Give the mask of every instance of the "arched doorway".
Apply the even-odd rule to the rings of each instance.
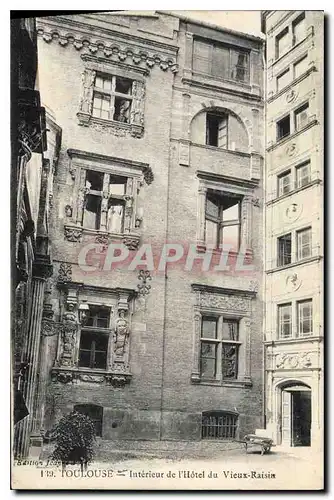
[[[311,446],[311,410],[311,388],[304,383],[298,382],[289,382],[280,385],[279,390],[278,418],[279,424],[279,431],[278,442],[283,445],[290,446]]]

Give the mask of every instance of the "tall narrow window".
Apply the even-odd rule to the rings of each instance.
[[[308,161],[304,163],[303,164],[296,167],[296,173],[297,187],[299,188],[304,186],[310,183],[311,181],[311,166],[310,161]]]
[[[207,113],[206,124],[206,144],[213,146],[228,149],[228,117],[226,114],[218,115],[210,113]]]
[[[292,334],[292,307],[291,302],[287,304],[279,305],[278,308],[278,326],[279,338],[285,339],[287,338],[291,338]]]
[[[276,38],[276,58],[280,57],[288,50],[289,46],[289,42],[288,27],[286,27]]]
[[[293,43],[294,45],[298,43],[306,38],[306,26],[305,13],[304,13],[296,19],[292,24],[293,39]]]
[[[223,380],[237,379],[238,370],[238,366],[237,365],[238,361],[239,337],[239,322],[236,320],[228,319],[224,318],[223,323],[223,329],[222,352],[222,376]]]
[[[287,265],[291,263],[291,233],[290,233],[278,238],[278,266],[282,266]]]
[[[103,182],[103,173],[87,170],[86,175],[86,185],[87,193],[85,203],[85,207],[83,215],[83,227],[91,229],[99,229],[100,225],[101,207],[102,196]]]
[[[85,323],[81,328],[79,352],[79,366],[81,367],[101,369],[106,369],[109,338],[110,334],[109,326],[110,318],[110,309],[105,307],[90,305],[88,315]]]
[[[308,57],[306,54],[305,56],[294,64],[294,76],[295,80],[297,78],[306,72],[308,68]]]
[[[292,188],[291,176],[291,172],[290,170],[283,173],[278,176],[278,196],[281,196],[290,192]]]
[[[207,378],[211,379],[216,377],[217,355],[217,331],[218,319],[215,317],[211,317],[203,316],[202,319],[201,344],[201,355],[200,357],[201,375],[202,378]]]
[[[295,129],[298,130],[302,129],[304,127],[308,124],[309,110],[309,104],[307,103],[301,107],[297,109],[294,113],[295,121]]]
[[[297,259],[300,260],[310,257],[311,257],[312,251],[312,232],[311,228],[307,228],[297,232]]]
[[[247,53],[234,50],[231,50],[231,79],[243,82],[248,80],[248,55]]]
[[[290,83],[290,70],[288,69],[286,70],[278,76],[277,77],[277,92],[278,92]]]
[[[284,138],[290,135],[290,116],[288,115],[285,117],[277,122],[277,140],[283,139]]]
[[[313,325],[312,300],[304,300],[306,301],[301,301],[297,303],[297,310],[298,322],[297,337],[303,337],[311,335],[313,330]]]
[[[124,220],[125,202],[124,197],[126,190],[126,183],[127,179],[125,177],[110,175],[109,193],[108,214],[108,224],[107,222],[108,231],[114,233],[119,233],[123,232],[124,226]]]
[[[206,219],[205,223],[206,237],[206,243],[212,244],[217,248],[222,244],[229,244],[236,252],[239,248],[240,244],[240,215],[241,199],[237,197],[225,195],[218,195],[214,193],[208,193],[206,203]]]

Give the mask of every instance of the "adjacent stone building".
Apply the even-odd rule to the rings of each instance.
[[[36,426],[42,435],[73,408],[89,415],[95,422],[101,454],[111,440],[169,440],[234,439],[263,426],[263,200],[263,39],[208,25],[164,12],[136,14],[126,13],[79,14],[38,19],[39,85],[48,114],[49,156],[54,168],[48,188],[49,222],[52,244],[53,274],[47,283],[42,330],[45,334],[41,345]],[[227,271],[218,247],[230,248]],[[137,251],[146,263],[135,267]],[[164,251],[171,262],[164,266]]]
[[[276,443],[291,446],[322,446],[323,432],[323,259],[323,76],[324,72],[323,33],[323,11],[265,11],[263,15],[263,28],[266,35],[266,121],[265,218],[265,288],[266,306],[264,340],[265,348],[266,426]]]

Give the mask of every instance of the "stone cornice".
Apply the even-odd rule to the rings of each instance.
[[[247,297],[251,299],[256,297],[257,293],[255,291],[239,289],[224,288],[215,286],[193,283],[195,284],[191,284],[191,287],[193,291],[198,291],[217,294],[224,295],[246,296]]]
[[[197,171],[196,173],[199,179],[210,181],[223,183],[231,185],[234,185],[250,189],[258,187],[260,181],[253,181],[249,179],[245,179],[232,177],[224,175],[221,175],[209,172],[203,171]]]
[[[130,62],[137,66],[146,67],[149,69],[154,66],[158,66],[164,71],[169,69],[174,73],[178,71],[178,66],[176,62],[178,47],[146,39],[127,33],[105,29],[101,27],[95,28],[79,21],[62,17],[57,17],[53,20],[49,19],[39,19],[37,23],[37,33],[45,42],[49,43],[56,40],[63,47],[71,45],[77,50],[86,53],[90,53],[97,56],[103,56],[111,60],[119,60],[123,62]]]

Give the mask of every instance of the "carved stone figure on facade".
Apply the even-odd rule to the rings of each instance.
[[[81,111],[85,113],[90,114],[91,113],[91,109],[93,98],[93,90],[95,79],[96,73],[95,71],[85,70],[82,74],[82,93],[80,105]]]
[[[127,319],[125,317],[125,311],[120,309],[119,316],[116,322],[115,332],[114,351],[117,356],[123,356],[125,349],[126,340],[129,335],[129,328]]]

